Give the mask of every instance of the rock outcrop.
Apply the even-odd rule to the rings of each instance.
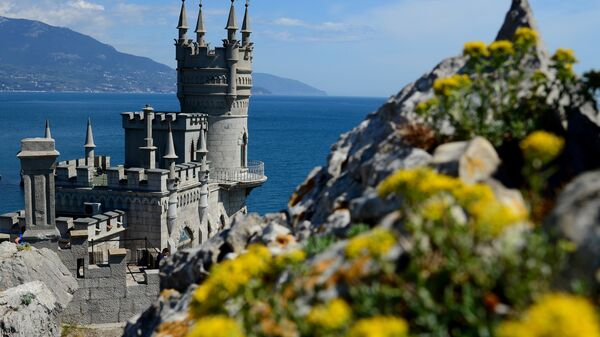
[[[392,173],[401,169],[426,166],[444,166],[452,171],[450,173],[470,182],[483,181],[490,185],[499,199],[519,210],[526,208],[525,203],[520,193],[506,188],[491,176],[500,164],[499,156],[487,141],[479,139],[442,148],[435,158],[426,151],[410,145],[403,138],[402,127],[418,120],[414,112],[416,105],[432,97],[434,80],[462,72],[466,62],[464,57],[459,56],[444,60],[431,71],[393,96],[377,111],[368,115],[362,123],[349,132],[341,136],[337,143],[333,145],[325,166],[314,169],[291,197],[287,214],[277,214],[261,217],[254,215],[236,217],[229,229],[195,249],[178,252],[161,267],[161,287],[164,291],[152,307],[130,322],[123,336],[154,336],[159,328],[170,322],[183,322],[187,316],[188,306],[197,284],[206,278],[211,266],[225,259],[234,258],[251,243],[262,242],[272,249],[278,245],[301,243],[316,233],[340,233],[348,224],[364,222],[384,226],[397,226],[397,210],[401,201],[394,198],[383,200],[377,195],[376,188],[381,181]],[[497,39],[503,39],[512,35],[519,26],[535,27],[530,6],[526,0],[515,0]],[[585,122],[579,122],[586,130],[593,133],[591,125],[596,126],[597,113],[594,108],[583,116]],[[320,256],[334,260],[344,245],[332,246]],[[549,59],[543,47],[539,47],[537,53],[542,65],[549,63]],[[594,165],[586,163],[585,170]],[[567,212],[567,217],[576,216]]]
[[[63,264],[56,253],[47,249],[38,249],[27,246],[19,247],[9,242],[0,243],[0,336],[21,336],[25,337],[36,336],[44,337],[49,336],[60,336],[59,315],[68,305],[78,287],[75,279]]]
[[[10,337],[60,337],[61,331],[57,318],[61,310],[61,306],[52,292],[45,284],[39,281],[35,281],[8,289],[0,293],[0,335]]]
[[[29,282],[40,281],[46,285],[51,291],[55,297],[60,308],[65,308],[72,299],[72,295],[78,288],[77,282],[66,267],[65,267],[56,253],[48,249],[37,249],[30,247],[21,250],[14,244],[6,242],[0,244],[0,290],[15,287]]]

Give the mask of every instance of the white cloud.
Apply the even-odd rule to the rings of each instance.
[[[104,6],[86,1],[84,0],[74,0],[69,3],[70,6],[79,9],[97,11],[104,11]]]

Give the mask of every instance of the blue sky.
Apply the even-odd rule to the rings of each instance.
[[[332,95],[373,96],[390,96],[433,67],[443,58],[460,53],[463,43],[470,40],[492,41],[510,5],[509,0],[252,0],[251,5],[253,36],[256,45],[255,70],[300,80],[325,90]],[[125,52],[145,56],[174,67],[173,39],[177,34],[176,29],[180,0],[0,0],[0,15],[36,19],[55,25],[68,27],[92,36]],[[567,47],[575,49],[580,60],[578,71],[600,67],[600,0],[531,0],[544,41],[551,51],[559,47]],[[208,38],[212,45],[219,44],[226,34],[224,29],[230,0],[204,0],[205,17],[207,22]],[[190,25],[194,27],[199,0],[186,0]],[[236,0],[238,19],[241,23],[243,13],[243,0]]]

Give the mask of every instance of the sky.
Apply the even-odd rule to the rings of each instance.
[[[512,1],[504,0],[251,0],[250,5],[255,46],[254,71],[296,79],[338,96],[390,96],[431,69],[443,59],[460,53],[464,42],[474,40],[492,42]],[[177,35],[176,28],[181,0],[0,0],[0,15],[8,17],[34,19],[87,34],[124,52],[151,58],[175,68],[173,40]],[[530,0],[545,44],[552,51],[560,47],[574,48],[581,63],[576,67],[579,72],[600,67],[600,0]],[[226,37],[225,27],[230,0],[204,0],[204,10],[209,42],[215,47]],[[186,0],[191,38],[194,30],[199,0]],[[243,18],[244,0],[236,0],[238,25]]]

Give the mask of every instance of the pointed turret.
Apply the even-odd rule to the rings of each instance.
[[[237,38],[235,36],[238,28],[236,21],[237,23],[235,12],[235,8],[234,4],[235,0],[231,0],[231,5],[226,30],[228,30],[228,39],[229,41],[233,41]]]
[[[188,25],[186,10],[185,5],[185,0],[182,0],[181,13],[180,11],[179,21],[177,29],[179,30],[179,43],[183,43],[187,41],[187,37]]]
[[[96,146],[94,142],[92,126],[90,117],[88,120],[86,135],[86,142],[84,146],[86,148],[95,148]]]
[[[48,139],[52,139],[52,137],[49,122],[50,121],[46,120],[45,129],[45,136],[44,138]]]
[[[175,179],[175,161],[179,158],[176,154],[171,126],[169,122],[169,126],[167,139],[166,152],[163,157],[165,160],[170,172],[169,175],[169,179]]]
[[[91,119],[88,119],[87,129],[86,134],[86,141],[84,146],[85,150],[85,157],[86,165],[89,166],[94,166],[94,159],[95,155],[94,150],[96,146],[94,142],[93,136],[93,132],[92,128]]]
[[[167,138],[166,153],[163,157],[165,159],[169,160],[173,160],[178,159],[178,157],[175,150],[171,125],[169,124],[168,134]]]
[[[241,30],[242,36],[242,44],[243,46],[247,46],[250,42],[250,36],[252,32],[250,27],[249,6],[249,0],[246,0],[244,18]]]
[[[204,22],[202,7],[203,7],[202,0],[200,0],[198,17],[197,22],[196,29],[195,31],[197,35],[197,42],[199,47],[204,47],[206,46],[205,37],[206,32]]]

